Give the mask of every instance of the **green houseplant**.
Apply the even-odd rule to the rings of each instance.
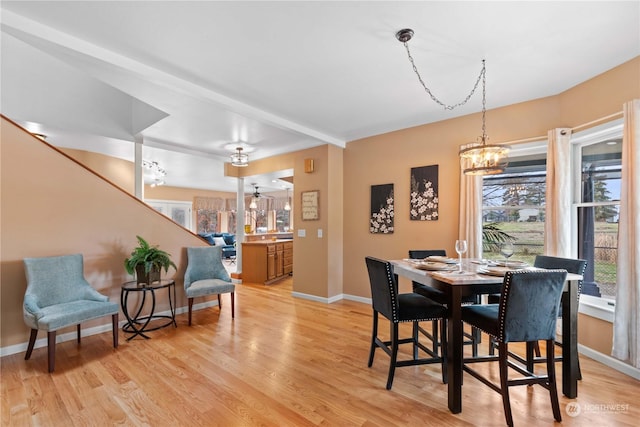
[[[177,270],[176,264],[170,259],[170,254],[160,249],[156,246],[150,245],[145,239],[140,236],[136,236],[139,244],[131,253],[130,257],[125,259],[124,264],[126,270],[130,275],[136,273],[136,279],[138,283],[151,283],[160,280],[160,275],[162,267],[167,273],[170,266]]]

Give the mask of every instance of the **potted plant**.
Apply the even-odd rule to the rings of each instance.
[[[159,281],[162,267],[167,273],[170,266],[177,270],[176,264],[171,259],[169,254],[155,246],[151,246],[146,240],[139,236],[136,236],[140,245],[131,252],[131,257],[125,259],[124,263],[126,271],[130,274],[136,274],[136,279],[138,283],[145,283],[149,284],[155,281]]]

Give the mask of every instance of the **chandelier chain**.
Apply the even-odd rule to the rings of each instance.
[[[482,62],[482,69],[481,73],[482,77],[482,135],[481,137],[482,143],[485,143],[487,139],[486,130],[486,119],[485,121],[486,113],[486,76],[485,59]]]
[[[478,87],[478,86],[482,78],[484,86],[485,65],[485,61],[483,60],[482,68],[475,83],[473,88],[464,100],[458,103],[450,105],[444,103],[437,98],[426,85],[423,80],[419,72],[412,56],[410,52],[409,47],[407,41],[404,41],[403,43],[407,52],[408,58],[412,66],[414,72],[418,78],[419,82],[423,87],[425,91],[435,103],[439,104],[447,110],[452,110],[458,107],[465,105],[473,95]]]

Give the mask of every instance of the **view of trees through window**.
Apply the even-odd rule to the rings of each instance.
[[[524,261],[532,263],[535,255],[543,253],[543,240],[545,213],[545,167],[544,158],[524,167],[512,162],[512,166],[502,174],[484,177],[483,194],[483,227],[491,226],[500,232],[504,233],[502,240],[513,242],[516,249],[511,259]],[[490,245],[484,244],[484,257],[490,259],[502,259],[499,245]]]
[[[579,147],[581,170],[575,179],[580,181],[575,188],[581,192],[580,200],[577,204],[578,257],[589,261],[583,287],[583,293],[606,298],[615,298],[618,219],[620,193],[621,139],[604,141]],[[536,255],[543,254],[545,210],[546,172],[546,153],[510,159],[510,164],[503,174],[483,177],[483,220],[484,236],[483,249],[484,257],[490,259],[504,259],[500,252],[500,241],[514,242],[515,250],[511,260],[520,260],[532,264]]]

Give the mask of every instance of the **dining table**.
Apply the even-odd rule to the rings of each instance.
[[[486,264],[483,260],[462,259],[462,274],[457,269],[425,270],[418,260],[402,259],[390,261],[394,268],[395,274],[442,291],[447,295],[449,314],[447,328],[448,339],[447,352],[448,407],[452,413],[460,413],[462,409],[462,381],[464,359],[463,344],[463,323],[461,319],[461,310],[463,297],[473,295],[500,294],[504,278],[500,276],[487,274]],[[577,398],[578,366],[577,337],[578,297],[579,281],[584,278],[578,274],[568,273],[561,300],[562,312],[562,393],[569,398]]]

